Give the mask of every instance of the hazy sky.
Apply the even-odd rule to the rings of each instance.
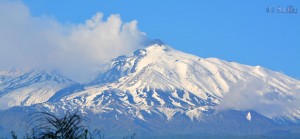
[[[90,1],[82,0],[24,0],[23,2],[28,9],[32,18],[38,17],[42,17],[53,20],[54,23],[60,25],[51,25],[51,27],[55,26],[59,26],[65,30],[69,28],[80,28],[80,25],[87,25],[86,20],[89,20],[99,12],[103,13],[103,22],[108,22],[106,17],[110,17],[114,14],[120,14],[114,19],[123,21],[117,28],[122,33],[123,23],[131,23],[130,30],[136,34],[128,37],[134,41],[127,42],[128,49],[135,49],[139,46],[129,47],[130,44],[137,44],[143,36],[139,33],[145,32],[149,38],[158,38],[175,48],[185,52],[194,54],[201,57],[216,57],[224,60],[237,62],[250,65],[260,65],[267,68],[284,73],[295,78],[300,79],[300,14],[300,1],[296,0],[250,0],[214,1],[186,0],[188,1],[178,0],[95,0]],[[284,8],[288,6],[298,9],[298,14],[277,13],[278,6]],[[274,13],[266,13],[266,7],[275,7]],[[124,37],[118,37],[123,41],[127,38],[129,33],[124,33]],[[82,35],[77,30],[72,33]],[[128,51],[122,51],[119,53],[124,53]]]

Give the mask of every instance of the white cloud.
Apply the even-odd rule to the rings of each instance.
[[[104,63],[111,59],[120,55],[128,54],[141,47],[141,43],[146,39],[146,35],[137,29],[137,21],[133,21],[125,23],[122,21],[119,15],[111,15],[104,21],[102,13],[97,13],[90,19],[81,24],[63,24],[52,18],[46,16],[40,17],[34,17],[31,15],[29,10],[23,3],[14,1],[15,2],[2,1],[0,4],[0,18],[1,22],[0,27],[0,68],[19,67],[28,67],[53,69],[57,69],[61,71],[65,74],[76,80],[83,81],[93,76],[103,63]]]
[[[300,105],[300,100],[299,102],[300,95],[296,95],[300,93],[299,87],[293,86],[290,91],[295,93],[293,95],[285,94],[276,89],[272,90],[265,82],[258,78],[253,78],[246,81],[247,82],[242,82],[238,83],[230,89],[228,93],[224,95],[221,103],[216,107],[220,110],[228,109],[245,110],[253,110],[262,114],[268,117],[285,116],[289,116],[289,114],[294,112],[298,110]]]

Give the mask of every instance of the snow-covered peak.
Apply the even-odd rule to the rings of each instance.
[[[146,52],[149,53],[155,53],[162,52],[166,52],[172,49],[172,48],[166,45],[154,44],[152,45],[151,45],[145,48]]]
[[[154,43],[143,49],[139,49],[135,51],[132,55],[128,56],[120,56],[112,60],[110,63],[106,64],[104,72],[103,72],[93,81],[89,84],[102,84],[114,82],[122,77],[134,72],[137,70],[137,66],[141,64],[140,60],[150,57],[155,58],[157,54],[158,55],[163,55],[169,51],[174,49],[169,46],[157,43]],[[154,59],[156,60],[151,62],[154,62],[158,59]]]
[[[157,129],[157,123],[163,124],[162,130],[173,126],[164,126],[164,124],[174,123],[176,126],[180,126],[180,132],[183,128],[178,123],[190,126],[195,125],[197,129],[200,121],[211,127],[218,126],[227,123],[236,123],[248,121],[246,127],[250,124],[252,134],[253,125],[257,124],[261,127],[261,123],[275,123],[270,119],[286,119],[295,120],[300,119],[300,81],[294,79],[280,73],[258,66],[250,66],[233,62],[229,62],[215,58],[203,58],[185,53],[177,50],[159,41],[150,43],[147,47],[137,50],[132,54],[128,56],[120,56],[112,60],[106,64],[105,68],[93,82],[85,84],[77,84],[56,72],[40,71],[22,71],[20,70],[0,71],[0,110],[11,108],[11,110],[39,111],[42,110],[58,113],[63,113],[67,111],[78,111],[88,115],[93,115],[98,118],[93,121],[101,119],[108,123],[107,120],[123,124],[128,122],[127,120],[135,123],[129,125],[138,124],[138,128],[153,125],[153,129]],[[226,128],[232,126],[236,129],[236,124],[225,125]],[[223,121],[229,118],[231,122]],[[14,109],[13,106],[21,106]],[[191,126],[188,130],[195,128]]]
[[[106,111],[106,109],[114,108],[118,111],[126,111],[123,113],[128,113],[127,108],[133,108],[135,113],[129,112],[143,120],[143,115],[137,113],[143,110],[149,113],[153,112],[161,114],[169,120],[177,113],[183,113],[192,119],[199,119],[203,112],[213,110],[233,109],[240,110],[251,110],[256,111],[268,117],[285,116],[291,118],[296,117],[300,117],[299,111],[297,107],[300,96],[300,81],[291,78],[280,73],[276,72],[257,66],[250,66],[237,63],[224,61],[216,58],[203,58],[192,55],[176,50],[165,44],[161,43],[154,43],[145,48],[137,50],[130,56],[120,56],[112,60],[106,64],[105,68],[93,82],[86,84],[79,89],[74,89],[66,94],[63,89],[55,99],[62,105],[72,105],[60,107],[87,107],[93,111],[98,112]],[[68,79],[54,73],[34,71],[14,78],[1,84],[2,89],[0,93],[3,94],[12,90],[16,90],[13,96],[17,98],[17,89],[31,88],[31,86],[37,86],[34,90],[27,91],[20,99],[10,105],[19,105],[20,103],[28,105],[47,101],[52,96],[60,89],[71,84]],[[50,94],[36,102],[29,98],[34,98],[31,92],[40,92],[35,89],[40,89],[42,85],[48,91],[56,87]],[[290,109],[282,109],[288,107]]]
[[[107,91],[117,90],[118,94],[129,95],[133,99],[130,101],[125,101],[126,105],[139,105],[143,104],[142,108],[169,106],[175,107],[179,109],[192,109],[186,113],[192,118],[200,116],[198,111],[206,110],[212,106],[218,105],[216,109],[233,109],[244,110],[244,109],[257,111],[269,117],[284,116],[292,115],[296,117],[300,117],[300,113],[293,113],[294,107],[288,111],[281,112],[279,111],[274,112],[269,109],[269,105],[281,103],[276,107],[283,108],[282,104],[292,105],[299,98],[300,82],[282,74],[257,66],[250,66],[237,63],[224,61],[216,58],[203,58],[192,55],[176,50],[165,44],[153,44],[145,48],[135,51],[132,55],[118,57],[107,64],[106,70],[97,77],[91,85],[97,86],[97,91],[92,88],[88,91],[73,94],[69,99],[89,94],[91,95],[90,101],[84,100],[89,105],[95,104],[94,99],[97,95],[96,94]],[[174,109],[166,111],[162,108],[160,112],[175,113]],[[94,91],[99,93],[93,94]],[[172,118],[172,115],[167,116]]]
[[[156,40],[152,40],[145,45],[146,47],[143,49],[136,50],[133,54],[136,56],[140,56],[153,53],[161,53],[166,52],[171,50],[175,50],[160,40],[158,39],[154,39]]]
[[[75,82],[61,75],[57,72],[53,71],[29,70],[7,70],[9,71],[2,70],[0,73],[0,77],[3,77],[0,84],[0,109],[5,109],[9,108],[13,106],[26,106],[47,101],[51,97],[59,90],[72,84],[75,84]]]
[[[151,84],[156,88],[154,84],[159,79],[163,78],[191,92],[211,93],[216,96],[221,97],[230,90],[230,87],[240,82],[249,82],[256,79],[265,82],[274,88],[280,87],[281,92],[288,92],[289,89],[281,83],[288,84],[296,84],[300,82],[279,73],[268,70],[258,66],[253,67],[233,62],[229,62],[214,58],[206,58],[206,59],[195,56],[178,51],[164,44],[164,45],[153,44],[146,48],[135,51],[133,55],[129,56],[122,56],[115,59],[106,66],[106,70],[97,77],[91,84],[105,84],[115,82],[122,82],[124,86],[126,81],[131,81],[135,78],[142,81],[145,79],[145,83],[149,85],[149,80],[153,79]],[[132,80],[128,79],[132,77]]]
[[[250,66],[241,64],[234,62],[229,62],[215,58],[203,58],[192,55],[176,50],[165,44],[160,42],[155,42],[142,49],[136,50],[132,55],[126,56],[120,56],[112,60],[106,64],[105,68],[93,82],[82,85],[76,84],[70,80],[54,72],[36,71],[23,72],[11,71],[0,71],[0,106],[0,110],[9,108],[13,106],[31,106],[26,108],[33,110],[44,110],[58,113],[68,111],[79,111],[85,114],[91,114],[106,121],[110,119],[121,124],[128,123],[123,119],[128,119],[135,124],[143,123],[137,127],[145,127],[144,124],[155,125],[153,129],[157,129],[157,122],[164,124],[173,123],[177,125],[183,121],[200,121],[202,120],[210,126],[211,121],[216,126],[223,123],[227,118],[242,121],[248,120],[247,125],[250,125],[252,134],[252,125],[257,124],[261,127],[261,122],[272,123],[274,122],[268,118],[285,119],[300,119],[300,81],[291,78],[278,72],[272,71],[259,66]],[[199,127],[197,122],[190,124]],[[236,129],[236,124],[229,124]],[[37,105],[32,104],[42,103]],[[193,129],[192,127],[187,130]]]
[[[144,45],[146,46],[157,45],[165,45],[167,44],[162,41],[163,40],[158,39],[154,39],[152,40],[146,41]]]

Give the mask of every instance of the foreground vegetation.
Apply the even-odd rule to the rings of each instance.
[[[64,116],[60,118],[53,114],[45,112],[39,112],[28,115],[25,119],[25,121],[27,130],[30,130],[30,134],[27,133],[22,139],[77,139],[104,139],[104,133],[99,130],[95,130],[91,131],[85,126],[81,123],[86,119],[77,113],[73,113],[67,112]],[[128,136],[122,138],[124,139],[135,139],[136,135],[137,134],[135,134]],[[11,135],[13,139],[18,139],[18,137],[14,131],[13,132],[12,130]]]

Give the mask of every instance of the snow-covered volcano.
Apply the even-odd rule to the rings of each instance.
[[[79,111],[87,115],[92,115],[96,117],[95,121],[100,121],[109,127],[113,122],[114,128],[119,124],[130,127],[142,128],[146,131],[153,130],[158,127],[165,131],[169,129],[179,130],[183,127],[189,127],[193,130],[186,129],[186,132],[202,130],[197,124],[204,124],[208,128],[216,128],[213,126],[218,126],[222,132],[227,129],[220,127],[248,128],[259,127],[259,125],[265,123],[265,129],[274,124],[287,120],[296,123],[300,117],[300,81],[279,73],[257,66],[251,66],[225,61],[215,58],[202,58],[178,51],[163,43],[154,43],[147,47],[136,51],[131,56],[121,56],[110,61],[95,80],[89,83],[82,85],[78,85],[71,81],[53,76],[43,73],[30,74],[26,75],[27,78],[32,76],[32,80],[27,81],[21,84],[22,88],[12,82],[18,79],[24,79],[18,75],[18,78],[1,75],[0,105],[9,97],[14,97],[15,103],[10,106],[20,106],[6,111],[40,111],[42,110],[57,113],[62,113],[66,111]],[[30,82],[38,82],[38,87],[26,92],[29,88],[35,85]],[[265,131],[258,128],[259,133]],[[9,91],[18,89],[19,94],[15,91]]]
[[[199,119],[204,111],[228,109],[247,110],[254,110],[270,118],[279,117],[299,118],[298,104],[300,82],[280,73],[265,69],[259,66],[249,66],[236,63],[223,61],[215,58],[202,58],[178,51],[164,44],[154,44],[146,48],[138,50],[131,56],[121,56],[108,63],[104,71],[82,91],[75,92],[60,99],[61,105],[73,105],[68,108],[77,108],[88,109],[98,113],[114,111],[118,114],[124,114],[139,118],[144,120],[145,115],[157,114],[169,120],[177,113],[185,114],[192,119]]]

